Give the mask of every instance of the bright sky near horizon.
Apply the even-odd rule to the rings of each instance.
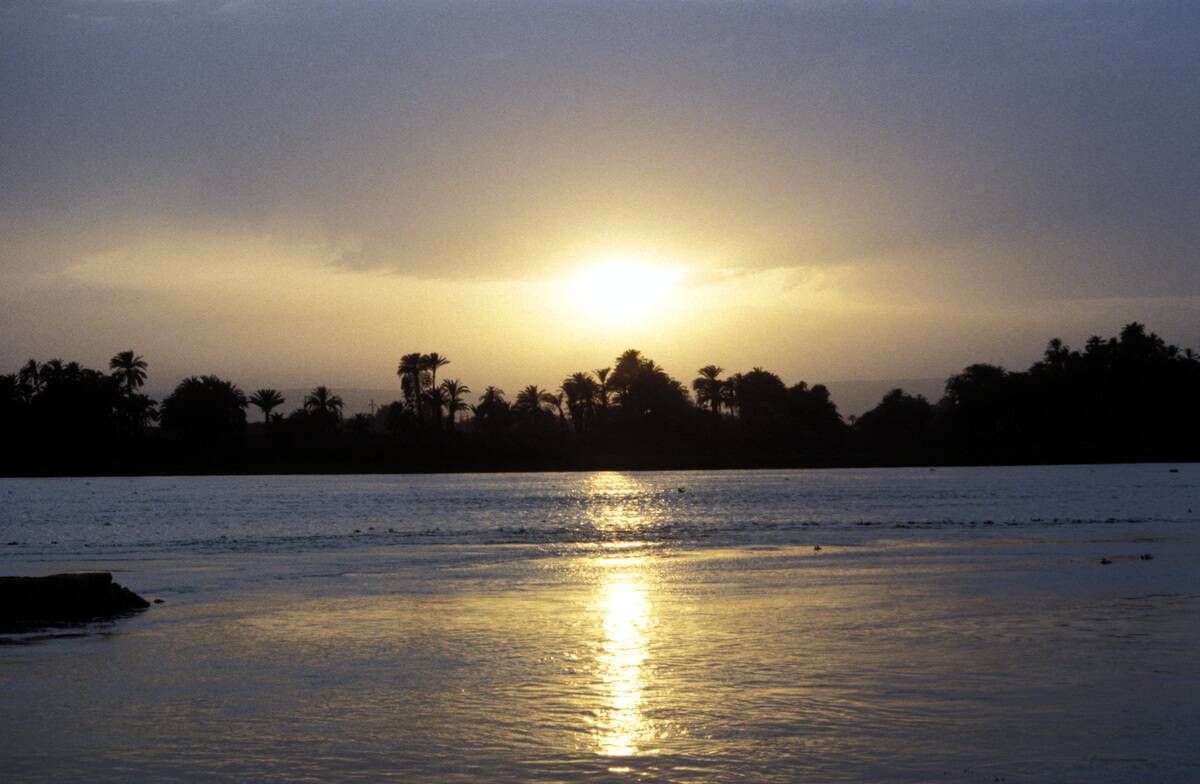
[[[705,2],[501,3],[279,2],[264,0],[49,0],[0,6],[0,373],[54,355],[101,367],[114,352],[132,347],[149,360],[156,387],[190,373],[216,372],[244,387],[387,387],[403,353],[437,351],[452,358],[447,372],[474,387],[554,386],[571,371],[602,367],[633,346],[687,382],[701,365],[772,368],[788,380],[944,377],[975,360],[1025,368],[1053,335],[1075,344],[1139,319],[1171,341],[1200,349],[1200,4],[1189,2]]]

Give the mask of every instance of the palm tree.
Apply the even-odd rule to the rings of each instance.
[[[322,385],[315,388],[304,398],[303,406],[307,412],[314,414],[331,416],[335,421],[341,417],[341,412],[344,404],[342,399],[333,393],[326,387]]]
[[[112,375],[124,389],[127,396],[131,397],[144,383],[148,366],[145,360],[132,350],[117,353],[111,358],[109,367],[113,371]]]
[[[698,405],[708,405],[715,415],[719,415],[719,411],[722,404],[721,392],[725,384],[718,379],[724,368],[710,364],[698,370],[699,375],[692,383],[692,388],[696,393]]]
[[[264,415],[264,423],[270,423],[271,411],[286,402],[285,398],[275,389],[267,388],[256,390],[249,398],[249,402],[260,409]]]
[[[178,384],[173,392],[163,400],[161,415],[164,430],[178,432],[186,436],[204,439],[210,439],[244,431],[247,400],[243,393],[236,385],[214,376],[188,377]]]
[[[430,388],[437,388],[436,375],[438,368],[448,365],[451,361],[447,358],[442,356],[436,352],[432,352],[420,358],[424,369],[430,372]]]
[[[514,405],[515,411],[523,417],[536,421],[543,412],[541,405],[547,392],[532,384],[526,387],[517,395]]]
[[[566,397],[567,406],[576,434],[582,433],[586,426],[586,421],[594,416],[594,407],[601,386],[585,372],[576,372],[562,382],[561,391]]]
[[[65,364],[61,358],[53,358],[42,364],[39,375],[44,384],[48,375],[52,376],[64,374],[65,369]],[[35,363],[27,363],[26,368]]]
[[[469,405],[461,398],[472,391],[466,385],[462,384],[456,379],[447,379],[442,382],[441,388],[446,394],[446,406],[448,413],[447,428],[453,431],[457,413],[468,409]]]
[[[628,349],[617,358],[613,375],[613,385],[619,390],[628,386],[637,375],[639,370],[644,366],[646,361],[641,357],[641,352],[635,349]]]
[[[416,414],[420,421],[423,417],[423,410],[421,398],[422,389],[421,378],[424,369],[422,355],[418,352],[406,354],[402,357],[398,367],[397,373],[401,380],[403,393],[407,401]]]
[[[738,394],[739,386],[742,380],[742,374],[737,373],[724,381],[720,390],[720,399],[722,404],[726,406],[732,416],[736,412],[738,405]]]
[[[607,419],[608,410],[611,397],[611,388],[608,382],[608,378],[612,368],[604,367],[593,371],[598,380],[599,384],[596,401],[600,409],[600,419],[603,421]]]
[[[43,368],[33,359],[29,359],[25,365],[21,367],[18,373],[18,380],[27,398],[34,396],[39,392],[44,384],[44,377]]]
[[[504,390],[493,386],[488,386],[480,397],[479,404],[486,406],[495,406],[506,402]]]
[[[123,406],[135,433],[139,433],[147,427],[152,422],[157,422],[160,416],[155,402],[145,395],[136,394],[129,397],[124,401]]]
[[[448,397],[446,392],[443,388],[435,387],[428,390],[424,393],[425,400],[429,403],[431,412],[433,413],[433,427],[435,431],[441,429],[441,424],[442,412],[448,401]]]
[[[540,401],[556,409],[559,417],[560,428],[566,429],[566,419],[563,406],[564,398],[563,392],[554,393],[548,391],[541,393]]]
[[[480,397],[478,404],[470,406],[475,418],[474,424],[477,430],[486,431],[498,431],[504,428],[508,422],[510,408],[502,389],[492,386],[488,386]]]

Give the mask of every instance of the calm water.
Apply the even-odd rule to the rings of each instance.
[[[1037,468],[412,476],[0,480],[0,573],[37,574],[73,569],[106,569],[143,595],[166,600],[133,619],[15,638],[0,646],[0,780],[359,781],[1200,781],[1200,465]]]

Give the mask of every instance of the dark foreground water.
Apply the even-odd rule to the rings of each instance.
[[[1200,465],[1044,468],[382,477],[299,477],[0,480],[0,573],[37,574],[73,569],[105,569],[142,594],[166,600],[135,618],[3,640],[0,650],[0,781],[738,781],[1195,782],[1200,776]]]

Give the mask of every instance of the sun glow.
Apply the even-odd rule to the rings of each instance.
[[[682,275],[682,269],[650,264],[635,256],[615,255],[601,258],[568,281],[566,294],[570,308],[600,326],[611,327],[643,325],[670,304]]]

